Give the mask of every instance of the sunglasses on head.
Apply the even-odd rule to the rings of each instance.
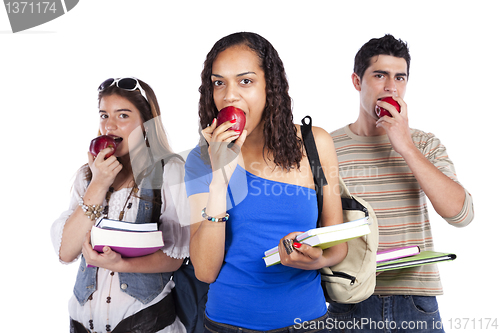
[[[119,88],[129,91],[134,91],[138,89],[144,98],[149,102],[145,92],[136,78],[132,77],[129,77],[125,78],[121,78],[113,79],[115,78],[110,78],[102,82],[99,87],[98,90],[100,92],[106,89],[114,84]]]

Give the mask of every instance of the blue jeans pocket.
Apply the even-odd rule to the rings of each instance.
[[[434,314],[438,312],[438,305],[437,301],[435,297],[421,296],[411,296],[411,298],[413,305],[416,309],[418,311],[421,313],[428,314]]]

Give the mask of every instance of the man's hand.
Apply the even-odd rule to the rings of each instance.
[[[384,128],[386,132],[394,150],[402,156],[426,195],[429,199],[437,213],[443,217],[452,217],[457,215],[462,208],[465,198],[465,193],[463,187],[455,182],[440,171],[430,162],[414,144],[411,135],[411,131],[408,123],[407,106],[401,97],[392,97],[400,104],[401,110],[399,114],[394,106],[385,102],[377,101],[377,105],[386,109],[390,112],[393,117],[384,116],[377,121],[376,126]]]
[[[379,119],[376,124],[376,128],[383,128],[388,136],[394,150],[403,156],[408,151],[416,148],[411,137],[411,131],[409,126],[407,110],[407,105],[401,97],[393,96],[393,99],[397,101],[400,106],[401,112],[398,112],[395,106],[381,100],[377,101],[377,105],[387,110],[391,113],[392,117],[386,116]]]

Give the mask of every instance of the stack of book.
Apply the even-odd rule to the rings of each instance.
[[[103,248],[106,246],[110,247],[113,251],[120,253],[124,257],[138,257],[151,254],[162,248],[164,244],[162,235],[162,231],[158,231],[158,227],[157,223],[143,223],[139,224],[107,219],[102,219],[97,225],[92,227],[91,232],[91,244],[94,250],[98,252],[103,252]]]
[[[441,262],[446,261],[451,261],[456,259],[456,255],[452,253],[447,253],[431,251],[420,251],[420,246],[407,246],[409,247],[396,248],[388,250],[380,251],[377,254],[377,267],[376,271],[379,272],[419,266]]]
[[[341,243],[346,242],[352,239],[366,235],[370,233],[369,223],[366,217],[358,220],[347,222],[340,224],[331,226],[312,229],[297,236],[294,241],[312,246],[317,246],[323,249],[325,249]],[[275,247],[264,252],[264,259],[266,267],[278,264],[281,262],[278,250],[278,246]]]

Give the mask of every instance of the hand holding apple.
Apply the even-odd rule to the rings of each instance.
[[[401,115],[389,115],[386,117],[382,115],[376,122],[376,127],[384,129],[393,148],[396,152],[400,154],[406,159],[403,155],[410,152],[414,152],[415,145],[412,138],[407,115],[406,104],[401,98],[395,98],[401,102],[390,102],[394,99],[388,100],[385,98],[384,102],[391,103]],[[384,103],[376,103],[380,105]],[[394,103],[398,104],[397,107]]]
[[[220,110],[217,116],[217,127],[224,123],[228,121],[234,121],[234,124],[228,130],[240,131],[240,135],[245,127],[246,121],[246,117],[244,112],[240,109],[233,106],[229,106]]]
[[[246,119],[246,115],[242,110],[232,106],[230,106],[220,110],[216,119],[201,132],[208,144],[208,152],[210,157],[213,173],[212,184],[227,184],[237,166],[238,161],[238,157],[241,152],[241,148],[246,138],[247,132],[245,129]]]
[[[391,113],[387,110],[377,105],[375,108],[376,113],[379,118],[383,118],[381,117],[386,116],[392,117]],[[401,112],[399,103],[396,101],[391,97],[386,97],[380,100],[389,103],[394,106],[398,110],[396,111]]]
[[[107,135],[101,135],[91,141],[89,149],[89,151],[95,158],[99,153],[100,151],[106,148],[110,148],[113,149],[109,153],[105,155],[105,160],[106,159],[114,154],[118,146],[122,139],[118,137]]]
[[[123,167],[116,157],[111,155],[116,153],[117,146],[123,141],[123,138],[113,135],[101,135],[91,141],[89,152],[87,153],[88,159],[88,165],[92,174],[91,181],[88,188],[97,189],[100,191],[107,191],[108,189],[113,183],[116,177]],[[103,149],[106,151],[101,154],[102,157],[97,158]]]

